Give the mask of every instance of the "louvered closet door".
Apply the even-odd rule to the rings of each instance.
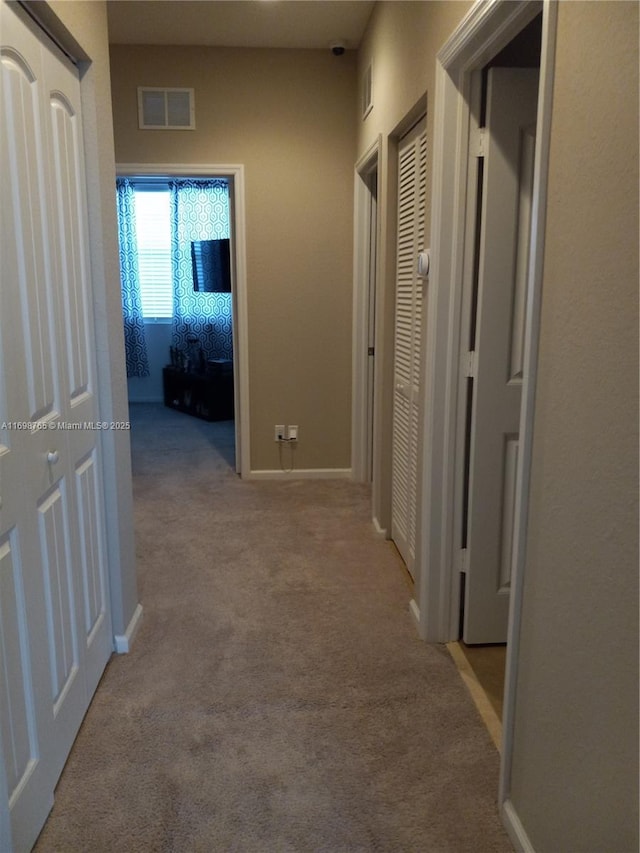
[[[107,592],[103,510],[98,440],[97,415],[95,392],[95,359],[91,318],[78,75],[74,67],[45,44],[36,27],[3,2],[0,6],[0,147],[2,208],[0,290],[0,732],[4,773],[7,783],[13,849],[28,850],[35,841],[53,801],[53,790],[113,645]]]
[[[422,119],[400,142],[398,158],[398,205],[394,368],[393,434],[392,445],[392,537],[410,572],[413,576],[415,555],[419,420],[419,405],[421,382],[421,339],[423,304],[422,285],[416,274],[418,253],[424,248],[426,185],[426,120]]]

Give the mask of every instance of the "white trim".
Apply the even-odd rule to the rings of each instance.
[[[525,0],[519,3],[513,3],[509,0],[477,0],[451,36],[437,54],[437,63],[451,72],[465,71],[480,68],[492,58],[516,36],[542,9],[542,0]]]
[[[417,603],[415,599],[411,599],[409,606],[409,611],[412,618],[416,627],[419,632],[420,626],[420,611]]]
[[[512,801],[509,799],[502,802],[501,813],[501,818],[511,840],[517,853],[535,853],[535,849],[526,832],[519,817]]]
[[[355,165],[354,184],[354,274],[353,297],[352,366],[353,372],[351,458],[354,480],[368,481],[371,461],[368,457],[369,402],[368,389],[368,330],[370,267],[369,236],[370,230],[370,205],[371,193],[366,181],[373,171],[379,168],[381,155],[382,139],[380,134]],[[376,228],[376,279],[379,269],[380,219],[377,215]]]
[[[531,254],[529,262],[524,354],[522,401],[519,443],[519,463],[517,475],[511,586],[503,715],[503,752],[500,775],[499,802],[508,802],[511,792],[511,778],[518,664],[528,521],[530,481],[541,312],[547,196],[553,97],[557,19],[557,3],[545,0],[542,31],[541,57],[531,222]]]
[[[352,479],[352,468],[346,468],[344,469],[295,469],[290,471],[286,471],[278,469],[272,469],[251,470],[246,479],[255,480],[285,480],[308,479]]]
[[[141,623],[143,611],[142,605],[138,604],[124,634],[114,635],[114,651],[118,654],[125,654],[129,652]]]
[[[242,164],[205,165],[156,164],[147,163],[143,164],[116,164],[116,175],[121,176],[155,176],[168,178],[174,176],[228,177],[232,179],[234,189],[232,201],[234,221],[235,259],[236,265],[233,292],[233,348],[234,364],[236,451],[236,469],[243,479],[250,476],[250,421],[249,396],[248,317],[246,267],[246,243],[244,169]]]
[[[372,517],[372,523],[374,527],[376,535],[381,538],[385,539],[389,539],[388,530],[381,526],[377,517]]]

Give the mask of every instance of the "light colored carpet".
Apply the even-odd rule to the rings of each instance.
[[[229,466],[234,454],[230,424],[208,424],[155,405],[132,406],[137,553],[144,621],[131,654],[111,659],[57,789],[55,806],[35,850],[134,853],[141,851],[276,853],[316,851],[402,851],[420,853],[483,853],[512,850],[497,814],[498,756],[446,649],[419,641],[408,612],[409,595],[395,547],[375,537],[370,521],[368,487],[346,481],[243,482]]]

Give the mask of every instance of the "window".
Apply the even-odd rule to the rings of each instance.
[[[170,319],[173,315],[173,294],[171,251],[170,196],[168,187],[147,188],[134,188],[134,203],[140,291],[143,317],[147,319]]]

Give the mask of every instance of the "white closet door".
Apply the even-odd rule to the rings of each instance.
[[[416,510],[419,433],[419,405],[421,378],[421,345],[423,300],[422,285],[417,276],[417,255],[424,247],[426,187],[426,120],[422,119],[400,142],[398,157],[398,204],[395,329],[393,429],[392,450],[392,537],[409,570],[413,575],[415,556]]]
[[[1,131],[2,207],[0,292],[0,726],[13,846],[18,851],[32,847],[52,804],[54,787],[113,646],[105,573],[104,526],[98,440],[97,413],[94,386],[95,368],[87,258],[86,207],[84,196],[79,84],[76,69],[43,42],[34,24],[22,20],[5,2],[0,7]]]

